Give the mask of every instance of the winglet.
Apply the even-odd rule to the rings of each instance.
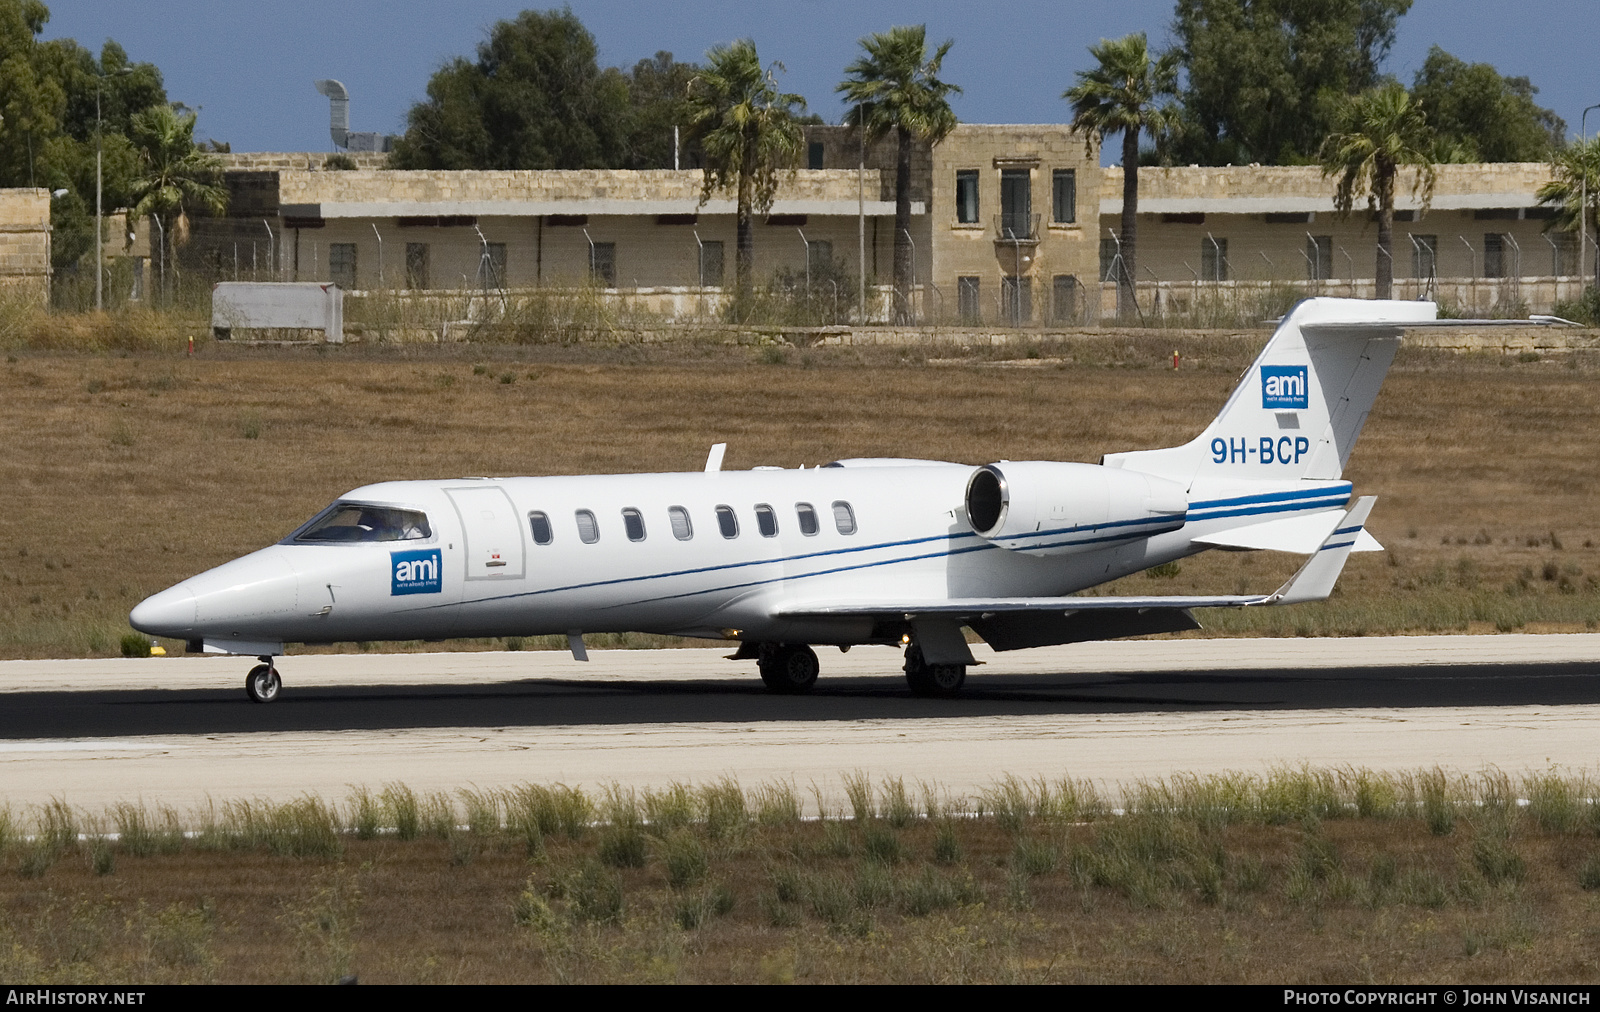
[[[1359,498],[1351,509],[1347,511],[1319,548],[1289,580],[1262,604],[1291,604],[1324,600],[1329,597],[1350,553],[1363,529],[1376,497],[1367,496]]]
[[[711,448],[704,469],[706,473],[713,473],[720,472],[725,454],[727,443],[715,443]]]

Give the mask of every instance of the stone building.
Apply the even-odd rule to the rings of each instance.
[[[1207,292],[1272,284],[1293,284],[1318,293],[1372,297],[1378,257],[1376,216],[1361,201],[1347,218],[1336,215],[1332,183],[1316,166],[1141,167],[1137,271],[1142,309],[1151,311],[1158,291],[1179,311]],[[1546,163],[1439,164],[1432,198],[1426,211],[1413,173],[1402,174],[1397,190],[1392,256],[1395,298],[1438,297],[1481,313],[1523,302],[1534,311],[1548,311],[1556,300],[1575,298],[1581,289],[1575,233],[1546,231],[1554,209],[1539,205],[1535,191],[1551,177]],[[1120,167],[1105,169],[1100,196],[1099,277],[1104,280],[1116,278],[1123,175]],[[1115,292],[1108,292],[1107,307],[1115,309]]]
[[[668,314],[704,313],[732,283],[735,236],[734,202],[723,192],[702,203],[700,170],[389,171],[376,154],[355,155],[356,171],[331,171],[316,154],[224,155],[232,204],[226,218],[197,220],[184,257],[217,277],[334,281],[349,289],[461,290],[594,284]],[[1122,171],[1099,166],[1098,147],[1064,125],[960,125],[939,145],[913,151],[910,189],[915,311],[920,320],[1027,326],[1082,324],[1117,314]],[[1136,313],[1186,313],[1213,296],[1248,298],[1303,294],[1372,296],[1377,228],[1364,208],[1341,220],[1334,215],[1333,184],[1315,167],[1225,167],[1142,168]],[[1403,180],[1394,236],[1396,297],[1432,296],[1475,311],[1544,311],[1581,290],[1573,235],[1544,232],[1550,210],[1538,206],[1535,191],[1549,176],[1543,163],[1440,166],[1429,212]],[[755,281],[806,279],[849,296],[861,266],[880,296],[868,302],[875,315],[887,312],[894,240],[895,139],[887,137],[863,150],[856,136],[843,127],[807,126],[803,167],[784,177],[774,205],[755,225]]]
[[[48,304],[51,263],[50,191],[42,188],[0,188],[0,300],[18,296],[41,305]]]

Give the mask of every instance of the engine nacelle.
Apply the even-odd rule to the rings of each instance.
[[[1068,554],[1095,550],[1129,540],[1180,528],[1185,522],[1188,505],[1186,489],[1178,483],[1144,473],[1092,464],[1042,461],[1006,461],[977,468],[969,479],[964,500],[968,518],[977,534],[1005,548],[1042,555]]]

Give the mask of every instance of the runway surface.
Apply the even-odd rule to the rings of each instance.
[[[281,658],[285,693],[268,707],[247,703],[242,686],[247,657],[0,662],[0,802],[26,806],[58,797],[92,810],[126,799],[188,807],[237,797],[343,796],[352,785],[402,781],[418,790],[496,787],[525,782],[649,786],[734,776],[746,784],[792,779],[807,795],[814,780],[831,806],[842,802],[839,774],[853,770],[934,782],[954,794],[973,794],[1003,775],[1092,778],[1109,784],[1181,772],[1260,771],[1282,765],[1353,765],[1392,770],[1439,765],[1466,770],[1594,769],[1600,753],[1600,635],[1350,639],[1180,640],[1088,644],[996,655],[984,648],[959,700],[915,699],[900,676],[897,650],[822,651],[823,677],[810,697],[774,697],[764,692],[750,662],[725,661],[726,650],[596,651],[587,666],[556,652],[312,655]]]

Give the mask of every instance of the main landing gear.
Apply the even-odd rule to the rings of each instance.
[[[757,656],[760,677],[770,692],[785,694],[798,694],[810,691],[815,684],[819,671],[819,662],[812,648],[806,644],[762,643]]]
[[[263,662],[252,669],[247,676],[245,686],[247,696],[255,703],[270,703],[276,699],[281,689],[281,678],[276,670],[271,655],[258,658]]]
[[[906,649],[904,669],[908,683],[914,695],[946,698],[956,696],[964,684],[966,673],[966,664],[928,664],[924,659],[921,649],[914,643]]]

